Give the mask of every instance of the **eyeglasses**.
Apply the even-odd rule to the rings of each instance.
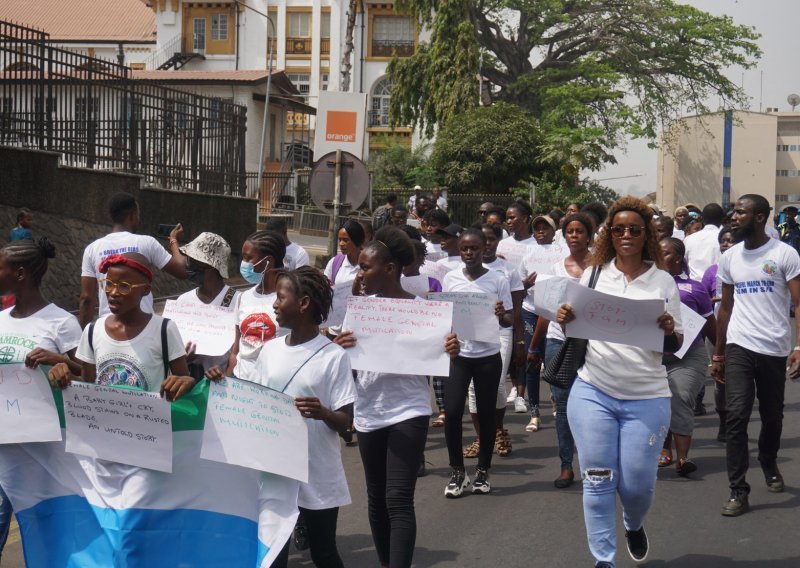
[[[615,225],[610,228],[611,233],[615,237],[623,237],[627,231],[633,237],[638,237],[643,234],[645,228],[641,225],[631,225],[627,226],[619,225]]]
[[[135,288],[149,285],[144,283],[134,284],[124,281],[116,282],[106,278],[98,281],[101,288],[107,293],[112,293],[116,290],[120,295],[128,295]]]

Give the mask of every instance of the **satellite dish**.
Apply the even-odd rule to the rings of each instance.
[[[791,105],[792,109],[793,113],[794,112],[796,105],[797,107],[800,103],[800,95],[796,94],[790,94],[787,98],[787,102]]]

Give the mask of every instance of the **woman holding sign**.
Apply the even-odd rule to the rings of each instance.
[[[350,425],[356,395],[349,358],[341,348],[319,333],[319,326],[328,316],[332,301],[332,291],[327,278],[316,268],[305,266],[278,276],[274,308],[278,324],[291,332],[288,336],[266,343],[256,363],[256,382],[293,396],[297,408],[308,421],[308,483],[300,485],[298,504],[306,526],[312,561],[318,568],[344,568],[336,544],[336,530],[339,507],[351,504],[350,496],[341,457],[338,433],[345,433]],[[280,567],[287,565],[289,546],[289,541],[273,566]]]
[[[403,375],[390,372],[358,371],[356,381],[355,425],[366,478],[369,520],[379,560],[383,568],[407,568],[411,566],[416,536],[416,520],[414,508],[414,493],[421,457],[425,446],[431,407],[427,377],[423,375]],[[405,291],[401,285],[402,269],[415,261],[415,253],[411,241],[405,233],[392,226],[385,226],[377,231],[372,242],[364,248],[359,257],[359,276],[367,294],[399,299],[415,299],[414,295]],[[459,344],[455,334],[449,334],[442,348],[452,357],[458,356]],[[355,346],[357,339],[350,331],[343,331],[334,341],[346,348]]]
[[[628,552],[635,562],[643,562],[650,548],[643,524],[654,497],[659,451],[670,424],[670,389],[661,352],[605,341],[589,340],[584,362],[572,387],[567,408],[569,424],[575,439],[583,472],[584,515],[590,550],[600,568],[614,567],[616,551],[616,493],[621,497]],[[652,219],[652,210],[641,199],[626,197],[614,203],[609,210],[609,225],[598,237],[590,259],[593,269],[585,271],[580,282],[588,284],[592,274],[599,270],[595,288],[601,292],[631,299],[658,299],[665,302],[666,310],[652,325],[664,330],[663,352],[676,352],[682,343],[679,293],[672,276],[659,268],[663,261]],[[564,303],[557,312],[557,323],[566,324],[578,318],[585,318],[583,311]]]
[[[691,443],[694,424],[694,410],[696,398],[705,381],[709,360],[703,338],[708,337],[712,344],[716,343],[716,324],[709,292],[703,284],[688,277],[688,268],[685,258],[685,247],[683,241],[669,236],[660,242],[666,270],[673,276],[679,291],[681,303],[704,318],[705,324],[681,359],[670,353],[665,353],[663,361],[667,368],[669,384],[672,395],[670,432],[665,441],[661,456],[658,461],[659,467],[669,466],[673,462],[672,449],[673,438],[677,457],[676,472],[681,476],[687,476],[696,470],[696,465],[688,456]]]
[[[0,313],[0,349],[3,364],[24,364],[30,368],[60,364],[66,370],[67,365],[75,374],[80,374],[81,368],[74,358],[76,349],[80,341],[81,331],[77,318],[44,298],[40,289],[40,283],[48,268],[48,260],[55,257],[55,248],[45,237],[35,241],[28,239],[15,241],[0,249],[0,295],[11,294],[16,295],[16,304]],[[0,487],[0,555],[5,545],[13,513],[10,501]]]
[[[468,339],[461,340],[460,354],[451,363],[449,378],[445,381],[444,398],[446,416],[461,417],[464,412],[465,400],[470,382],[474,383],[480,445],[477,468],[472,486],[472,493],[489,493],[491,489],[488,475],[496,434],[495,402],[502,369],[499,336],[496,344]],[[497,298],[494,311],[503,329],[513,325],[512,302],[508,278],[502,272],[486,268],[483,264],[487,236],[479,229],[466,229],[459,238],[459,249],[464,267],[453,270],[444,277],[443,292],[471,292],[486,293]],[[462,444],[462,422],[459,418],[445,421],[445,434],[452,473],[444,492],[446,497],[458,498],[471,483],[465,472]]]

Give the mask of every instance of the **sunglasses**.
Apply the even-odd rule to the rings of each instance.
[[[146,286],[149,284],[142,283],[138,284],[134,284],[124,281],[116,282],[106,278],[98,281],[101,288],[108,293],[113,293],[115,289],[120,295],[128,295],[134,289],[140,287]]]
[[[645,229],[645,227],[641,225],[633,225],[627,226],[619,225],[615,225],[610,228],[611,233],[615,237],[623,237],[627,231],[633,237],[638,237],[642,235]]]

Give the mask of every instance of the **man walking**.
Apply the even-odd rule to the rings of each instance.
[[[718,238],[719,231],[726,214],[723,209],[718,203],[712,203],[705,206],[702,213],[703,228],[695,233],[686,236],[684,241],[686,252],[686,258],[689,268],[691,279],[700,281],[706,271],[711,265],[716,264],[720,256]]]
[[[800,251],[800,227],[796,220],[798,208],[794,206],[787,206],[783,211],[785,214],[785,221],[778,226],[781,241],[786,243],[796,250]]]
[[[766,198],[750,193],[741,197],[735,204],[731,225],[735,239],[739,242],[720,257],[718,275],[722,282],[722,298],[718,318],[717,342],[712,360],[711,373],[715,380],[726,385],[727,425],[726,446],[727,468],[731,494],[721,511],[723,516],[738,516],[748,511],[750,487],[745,478],[749,466],[748,427],[755,397],[758,396],[761,427],[758,443],[758,457],[769,492],[783,492],[784,482],[776,463],[782,430],[785,379],[800,377],[800,346],[792,347],[789,312],[790,297],[795,309],[800,309],[800,255],[791,247],[768,236],[765,230],[771,212]],[[796,324],[800,329],[800,320],[796,319]]]

